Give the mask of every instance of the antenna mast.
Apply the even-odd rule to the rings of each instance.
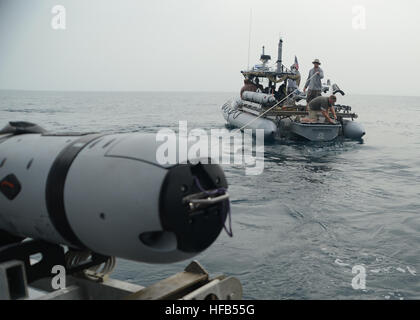
[[[250,58],[251,42],[252,26],[252,8],[250,9],[250,13],[249,30],[249,38],[248,55],[248,71],[250,68]]]
[[[280,39],[278,47],[278,52],[277,69],[277,73],[281,73],[283,70],[282,56],[283,48],[283,41],[281,37],[280,38]]]

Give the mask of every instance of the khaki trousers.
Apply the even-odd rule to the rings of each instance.
[[[309,119],[314,120],[315,120],[320,123],[322,123],[326,120],[321,111],[315,111],[309,110]]]

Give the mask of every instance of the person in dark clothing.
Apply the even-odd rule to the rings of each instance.
[[[257,86],[257,90],[259,89],[262,93],[264,90],[264,89],[263,85],[261,85],[258,76],[255,80],[255,85]]]
[[[285,99],[286,97],[286,85],[284,82],[283,84],[279,86],[278,91],[277,91],[274,93],[276,100],[281,101]]]

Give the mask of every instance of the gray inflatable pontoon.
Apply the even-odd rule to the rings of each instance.
[[[223,116],[229,125],[235,128],[258,130],[256,129],[264,130],[264,135],[267,140],[278,139],[303,139],[316,142],[325,142],[334,140],[340,136],[350,139],[361,140],[365,134],[365,130],[362,125],[352,120],[358,116],[350,113],[338,114],[342,120],[338,124],[318,123],[301,123],[299,119],[307,113],[300,111],[275,111],[264,114],[268,104],[273,106],[272,96],[260,93],[252,93],[245,92],[243,97],[248,100],[234,99],[227,102],[222,106]],[[345,116],[353,118],[351,120],[344,119]]]
[[[264,130],[264,136],[266,140],[274,139],[277,133],[278,129],[276,124],[273,120],[265,118],[257,118],[257,116],[253,114],[246,112],[240,110],[241,100],[235,100],[229,101],[222,107],[223,115],[225,119],[229,125],[235,128],[247,129],[258,130]],[[242,127],[246,126],[246,128]]]

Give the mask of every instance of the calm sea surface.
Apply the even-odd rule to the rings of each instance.
[[[224,167],[230,185],[234,238],[229,238],[224,232],[212,247],[196,258],[214,275],[222,273],[240,278],[244,288],[244,298],[252,299],[420,299],[420,97],[347,96],[340,99],[340,103],[352,105],[366,128],[367,135],[363,142],[341,141],[326,144],[288,143],[267,145],[265,149],[265,170],[261,176],[246,176],[244,168],[228,166]],[[0,91],[0,127],[13,120],[24,120],[37,123],[49,130],[72,131],[138,132],[153,133],[164,127],[178,129],[178,120],[187,120],[189,128],[224,128],[225,123],[219,107],[236,94],[222,93],[76,93]],[[155,266],[120,260],[113,277],[144,285],[149,285],[182,270],[189,262]],[[352,288],[352,268],[358,264],[367,269],[367,290],[357,291]]]

